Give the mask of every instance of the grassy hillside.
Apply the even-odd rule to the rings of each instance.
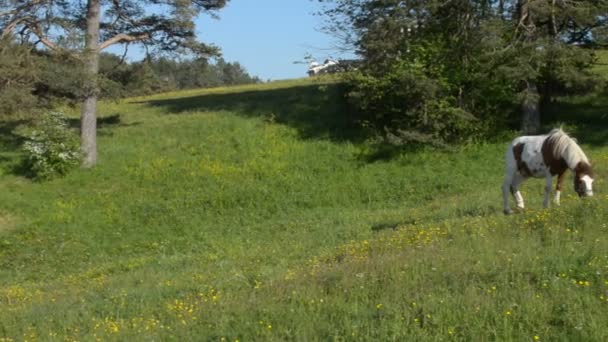
[[[505,218],[499,203],[506,138],[494,144],[470,145],[448,153],[422,149],[386,158],[363,140],[364,134],[351,124],[339,97],[339,85],[304,79],[253,86],[174,93],[102,104],[100,124],[100,165],[92,171],[76,171],[62,179],[36,184],[22,177],[18,171],[19,122],[2,123],[0,134],[0,341],[41,340],[302,340],[608,340],[608,294],[608,197],[605,192],[608,155],[605,115],[608,103],[602,98],[572,99],[557,104],[549,123],[562,122],[579,138],[596,167],[596,198],[584,201],[575,198],[569,182],[561,207],[541,210],[543,181],[531,181],[523,185],[529,211]]]

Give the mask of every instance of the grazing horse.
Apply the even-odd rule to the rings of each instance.
[[[529,177],[545,178],[546,183],[544,200],[543,204],[546,209],[549,205],[549,198],[551,190],[553,176],[558,176],[554,201],[558,206],[564,177],[567,168],[574,172],[574,189],[580,197],[592,196],[593,171],[590,162],[576,141],[559,128],[551,130],[547,135],[527,136],[520,136],[513,140],[506,152],[506,170],[504,182],[502,187],[504,206],[504,213],[508,215],[512,213],[509,203],[509,191],[514,197],[518,209],[524,209],[524,201],[519,189],[522,182]]]

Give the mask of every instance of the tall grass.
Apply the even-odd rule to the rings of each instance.
[[[93,170],[72,172],[65,178],[45,183],[32,183],[18,174],[18,125],[3,125],[1,143],[5,150],[0,158],[0,341],[37,340],[442,340],[607,340],[608,309],[607,197],[603,191],[608,150],[600,140],[603,133],[578,124],[568,111],[555,113],[553,120],[571,123],[597,169],[596,198],[586,201],[566,195],[561,207],[541,210],[543,181],[531,181],[523,186],[528,212],[507,218],[501,214],[499,189],[503,171],[502,157],[506,142],[466,146],[450,152],[416,150],[385,158],[370,147],[341,104],[339,84],[298,80],[259,86],[176,93],[102,104],[100,126],[100,165]],[[583,109],[589,104],[571,101],[563,105]]]

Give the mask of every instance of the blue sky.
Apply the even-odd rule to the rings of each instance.
[[[307,53],[321,61],[330,56],[337,58],[341,57],[337,52],[325,50],[331,47],[332,37],[317,31],[322,23],[321,19],[312,13],[319,9],[318,2],[309,0],[232,0],[219,12],[220,20],[215,20],[206,15],[197,20],[197,34],[200,40],[206,43],[213,43],[221,48],[225,61],[238,62],[252,75],[259,76],[262,80],[306,77],[307,64],[294,64],[293,61],[302,61]]]

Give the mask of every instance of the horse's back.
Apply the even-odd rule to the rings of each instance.
[[[533,151],[538,150],[542,147],[542,140],[542,136],[519,136],[511,141],[507,148],[506,154],[507,158],[513,157],[516,158],[518,157],[514,155],[517,150],[519,155],[529,154]]]
[[[532,176],[537,177],[541,176],[542,162],[543,164],[542,147],[543,143],[546,136],[540,135],[535,136],[520,136],[512,140],[507,149],[505,158],[506,164],[506,173],[521,171],[522,168],[531,171],[524,172],[526,176]]]

